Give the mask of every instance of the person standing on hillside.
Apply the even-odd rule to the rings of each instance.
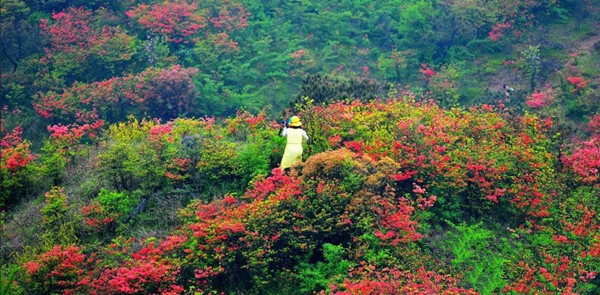
[[[505,90],[505,96],[507,99],[510,98],[510,97],[514,91],[514,88],[510,87],[508,84],[504,84],[503,87],[504,92]]]
[[[303,149],[302,144],[302,139],[309,140],[307,133],[301,128],[302,124],[299,117],[293,116],[286,122],[284,122],[284,126],[282,131],[281,136],[287,137],[287,142],[283,157],[281,162],[280,167],[283,170],[292,166],[298,162],[302,160]]]

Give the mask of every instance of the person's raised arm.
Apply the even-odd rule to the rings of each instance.
[[[303,138],[307,141],[309,140],[309,138],[305,130],[301,130],[303,131],[302,134]]]

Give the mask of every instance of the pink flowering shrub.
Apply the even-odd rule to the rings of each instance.
[[[581,182],[595,184],[600,184],[599,174],[600,164],[600,140],[597,138],[593,138],[576,147],[572,154],[564,157],[563,162],[571,169],[575,172]]]
[[[538,91],[537,90],[529,96],[528,97],[526,103],[529,107],[535,109],[542,108],[546,106],[551,102],[550,97],[547,93]]]

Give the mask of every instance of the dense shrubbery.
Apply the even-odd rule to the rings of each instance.
[[[354,102],[349,104],[337,103],[329,107],[310,107],[303,112],[308,129],[313,136],[312,149],[313,153],[340,146],[344,146],[359,154],[364,154],[375,159],[390,157],[402,167],[402,171],[392,176],[401,183],[399,187],[404,192],[414,191],[417,185],[437,196],[437,202],[458,210],[445,211],[443,218],[457,222],[466,218],[461,215],[448,215],[467,213],[467,216],[480,215],[492,216],[496,214],[510,220],[522,213],[535,217],[543,217],[549,213],[547,207],[552,191],[556,189],[552,183],[556,176],[554,169],[555,161],[550,153],[550,141],[544,134],[552,124],[551,119],[539,120],[531,116],[526,116],[518,123],[510,123],[504,120],[500,114],[493,112],[493,107],[485,105],[478,109],[463,110],[455,109],[448,111],[429,103],[412,103],[391,101],[365,104]],[[514,204],[525,210],[516,213],[510,204]]]
[[[592,78],[598,73],[585,64],[598,54],[590,51],[588,55],[568,52],[554,53],[556,46],[538,33],[538,27],[557,17],[562,19],[595,8],[592,3],[514,0],[490,3],[484,7],[468,1],[418,1],[409,4],[395,0],[384,1],[376,5],[364,5],[349,1],[331,1],[307,6],[300,2],[255,4],[251,1],[114,1],[107,3],[78,1],[58,4],[35,1],[10,0],[3,7],[2,31],[3,39],[2,105],[10,106],[10,110],[29,110],[34,96],[38,112],[44,116],[60,116],[59,112],[67,112],[64,124],[74,123],[75,106],[86,121],[95,113],[114,123],[133,113],[172,118],[179,115],[232,115],[241,107],[254,111],[273,105],[273,113],[281,111],[297,93],[302,79],[317,72],[330,82],[338,79],[351,81],[348,85],[333,85],[330,91],[317,91],[308,83],[301,94],[332,94],[331,99],[347,95],[359,99],[369,99],[373,89],[390,83],[408,85],[430,91],[444,106],[483,100],[489,102],[494,96],[488,90],[496,91],[504,83],[523,89],[522,98],[549,80],[564,89],[569,114],[577,118],[591,114],[597,107],[593,100],[596,84]],[[546,75],[568,58],[568,67],[560,71],[562,82]],[[164,94],[173,93],[172,101],[163,100]],[[165,83],[181,84],[166,90]],[[320,102],[324,97],[311,97]]]
[[[41,229],[59,235],[42,235],[42,245],[22,260],[19,286],[27,292],[126,293],[166,292],[178,295],[185,290],[197,292],[290,293],[378,294],[411,293],[470,294],[481,293],[592,294],[598,290],[597,272],[600,265],[600,228],[597,217],[598,184],[581,177],[576,155],[589,152],[584,147],[575,147],[574,153],[563,160],[551,152],[554,148],[547,134],[552,122],[527,115],[510,122],[488,105],[480,108],[444,110],[428,102],[416,102],[412,93],[386,101],[338,103],[328,106],[303,106],[302,118],[312,139],[304,162],[287,174],[276,168],[283,146],[276,125],[267,121],[263,113],[256,116],[241,112],[231,119],[178,119],[162,124],[158,121],[137,120],[111,125],[96,144],[97,169],[107,185],[83,205],[70,204],[62,189],[54,188],[47,194]],[[163,189],[163,196],[183,190],[192,194],[189,204],[179,212],[179,226],[162,239],[131,240],[130,221],[139,217],[132,213],[140,200],[150,198],[150,210],[159,203],[150,196]],[[82,148],[74,143],[65,148],[65,152]]]
[[[598,98],[598,51],[594,1],[462,1],[385,1],[261,2],[241,0],[217,1],[2,1],[1,15],[0,160],[0,294],[548,294],[600,294],[600,175],[600,120]],[[275,113],[299,114],[310,138],[304,149],[303,162],[287,172],[278,169],[285,145]]]
[[[263,113],[255,116],[248,113],[240,113],[236,117],[216,125],[214,117],[197,120],[191,119],[178,119],[162,124],[157,120],[149,121],[132,121],[113,125],[107,129],[107,141],[103,143],[98,158],[98,168],[108,183],[115,189],[131,191],[140,189],[148,193],[163,188],[188,188],[197,196],[201,196],[207,201],[223,197],[222,192],[233,191],[243,192],[251,179],[258,175],[264,175],[269,172],[269,168],[275,165],[282,154],[284,139],[278,137],[278,125],[267,122]]]

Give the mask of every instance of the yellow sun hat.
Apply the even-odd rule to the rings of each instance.
[[[289,126],[294,127],[298,127],[302,126],[302,123],[300,122],[300,118],[296,116],[294,116],[290,118],[290,121]]]

